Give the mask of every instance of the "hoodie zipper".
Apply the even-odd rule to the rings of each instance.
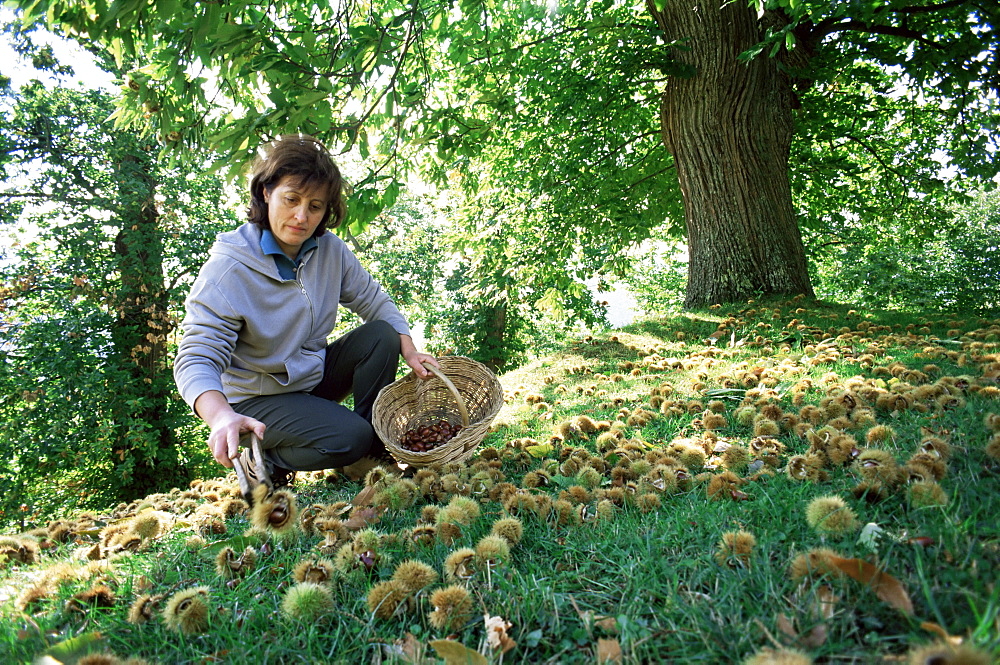
[[[312,300],[304,284],[300,278],[300,272],[307,263],[309,257],[307,254],[295,269],[295,280],[307,302],[309,308],[310,318],[310,324],[309,328],[311,337],[312,332],[315,328],[315,313]]]

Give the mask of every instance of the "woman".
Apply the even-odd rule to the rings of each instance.
[[[283,136],[262,148],[251,172],[249,221],[235,230],[219,235],[186,301],[186,315],[174,367],[175,380],[182,397],[211,428],[208,444],[217,462],[231,468],[235,459],[253,477],[254,461],[247,450],[239,454],[240,437],[252,432],[261,438],[265,467],[275,487],[290,483],[295,471],[344,467],[348,477],[356,478],[388,454],[371,426],[373,403],[380,389],[394,380],[400,355],[421,379],[431,375],[422,362],[437,366],[436,359],[415,349],[406,319],[339,237],[325,230],[340,225],[346,214],[341,173],[326,149],[316,139],[302,134]],[[359,315],[366,323],[327,345],[340,304]],[[352,393],[355,399],[353,412],[339,403]],[[246,495],[253,487],[242,487]]]

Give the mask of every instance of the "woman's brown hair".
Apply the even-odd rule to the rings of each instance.
[[[285,176],[292,176],[297,186],[308,188],[318,185],[325,186],[328,203],[326,213],[312,236],[318,237],[328,228],[337,228],[346,216],[346,208],[343,191],[343,180],[338,167],[325,147],[314,137],[303,134],[291,134],[281,136],[261,147],[251,169],[249,221],[263,229],[270,229],[267,203],[264,196],[265,191],[271,191]]]

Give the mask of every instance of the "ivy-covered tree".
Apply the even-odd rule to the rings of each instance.
[[[0,232],[13,239],[0,267],[3,295],[0,334],[0,452],[5,460],[3,485],[14,490],[4,494],[2,510],[26,499],[45,513],[57,507],[131,499],[190,480],[204,451],[200,440],[193,447],[194,419],[177,397],[168,365],[180,302],[215,233],[236,222],[219,204],[222,192],[218,178],[185,176],[162,168],[150,141],[112,128],[107,119],[114,109],[108,94],[34,80],[19,88],[2,90],[0,157],[4,185],[0,189]]]
[[[41,17],[80,40],[104,44],[129,71],[128,87],[116,115],[122,123],[148,126],[171,151],[209,144],[242,163],[263,136],[303,130],[371,157],[371,176],[357,189],[353,222],[361,226],[378,212],[379,178],[391,178],[427,153],[474,178],[483,159],[520,208],[549,202],[548,224],[557,243],[578,240],[567,228],[613,239],[612,250],[642,237],[653,224],[672,223],[686,235],[690,256],[686,304],[694,306],[762,293],[811,293],[801,229],[812,235],[843,231],[836,221],[868,216],[870,200],[923,203],[873,208],[914,213],[914,227],[930,219],[957,187],[943,187],[933,167],[935,156],[948,160],[965,179],[984,179],[995,173],[994,137],[982,128],[996,125],[999,43],[996,28],[999,8],[986,0],[737,0],[733,2],[573,0],[558,3],[501,3],[487,0],[339,3],[296,0],[280,3],[121,0],[114,3],[49,0],[18,1],[30,21]],[[556,244],[539,246],[535,259],[564,269]],[[683,202],[683,227],[675,213]]]

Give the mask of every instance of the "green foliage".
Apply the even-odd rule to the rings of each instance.
[[[443,244],[443,230],[431,211],[415,196],[404,193],[394,205],[381,214],[355,239],[353,248],[367,269],[379,282],[412,324],[424,321],[440,289],[445,251]]]
[[[684,298],[685,276],[685,264],[675,255],[678,249],[675,243],[667,243],[662,241],[648,246],[647,250],[638,256],[627,273],[623,276],[622,281],[636,300],[638,306],[647,316],[664,316],[681,308]]]
[[[494,369],[501,369],[513,366],[524,360],[529,347],[529,336],[533,331],[531,321],[523,316],[516,306],[502,299],[484,301],[481,295],[477,300],[476,292],[467,267],[458,267],[444,282],[444,303],[428,316],[427,323],[431,348],[442,354],[467,356],[479,361]]]
[[[7,460],[2,481],[9,488],[0,505],[5,521],[22,501],[42,515],[63,511],[73,506],[102,505],[184,481],[207,457],[190,410],[176,396],[169,364],[179,308],[192,276],[217,231],[234,223],[232,216],[220,212],[221,184],[217,178],[193,177],[164,169],[152,161],[149,143],[128,132],[113,130],[105,121],[112,111],[110,99],[102,92],[77,90],[35,80],[18,90],[7,90],[2,116],[4,150],[1,164],[7,185],[0,193],[0,230],[13,240],[0,265],[3,300],[0,333],[0,453]]]
[[[544,3],[492,3],[383,0],[341,5],[301,0],[265,7],[243,1],[220,6],[193,0],[81,4],[64,0],[17,1],[27,21],[43,20],[82,41],[104,45],[127,74],[115,116],[119,126],[141,126],[172,156],[208,144],[221,151],[223,165],[236,167],[251,157],[261,138],[292,130],[313,133],[337,149],[356,151],[368,163],[350,204],[355,235],[390,203],[402,171],[420,166],[441,185],[461,174],[465,190],[496,189],[510,218],[533,220],[517,228],[515,242],[532,245],[543,256],[550,297],[568,293],[567,280],[579,282],[578,266],[567,264],[562,246],[571,245],[587,257],[579,269],[620,271],[623,252],[661,225],[683,234],[680,193],[662,137],[668,135],[659,104],[675,79],[712,76],[686,62],[690,34],[670,40],[654,19],[670,6],[664,2],[626,4],[600,0],[570,0],[554,11]],[[997,170],[995,137],[986,129],[996,124],[997,8],[989,3],[911,3],[907,0],[871,0],[831,3],[821,0],[753,0],[725,6],[758,17],[761,41],[740,57],[775,57],[783,76],[771,99],[796,109],[790,171],[767,174],[776,181],[791,177],[797,206],[813,253],[842,238],[846,219],[872,221],[890,210],[914,230],[943,224],[949,204],[988,184]],[[734,135],[747,130],[702,108],[701,115],[720,122],[710,130]],[[511,261],[519,276],[533,272],[539,257],[523,255]],[[948,161],[961,178],[945,188],[935,162]],[[465,231],[471,242],[487,242],[472,224]],[[687,219],[695,232],[712,220]],[[721,271],[706,270],[703,280],[721,279]]]
[[[931,235],[914,235],[900,219],[892,217],[882,218],[882,224],[865,227],[859,224],[853,225],[852,242],[835,245],[827,260],[819,261],[817,267],[821,291],[829,297],[846,302],[854,302],[876,293],[885,306],[921,310],[964,311],[986,313],[1000,310],[1000,250],[996,232],[1000,225],[1000,194],[994,192],[976,197],[970,204],[962,207]]]

